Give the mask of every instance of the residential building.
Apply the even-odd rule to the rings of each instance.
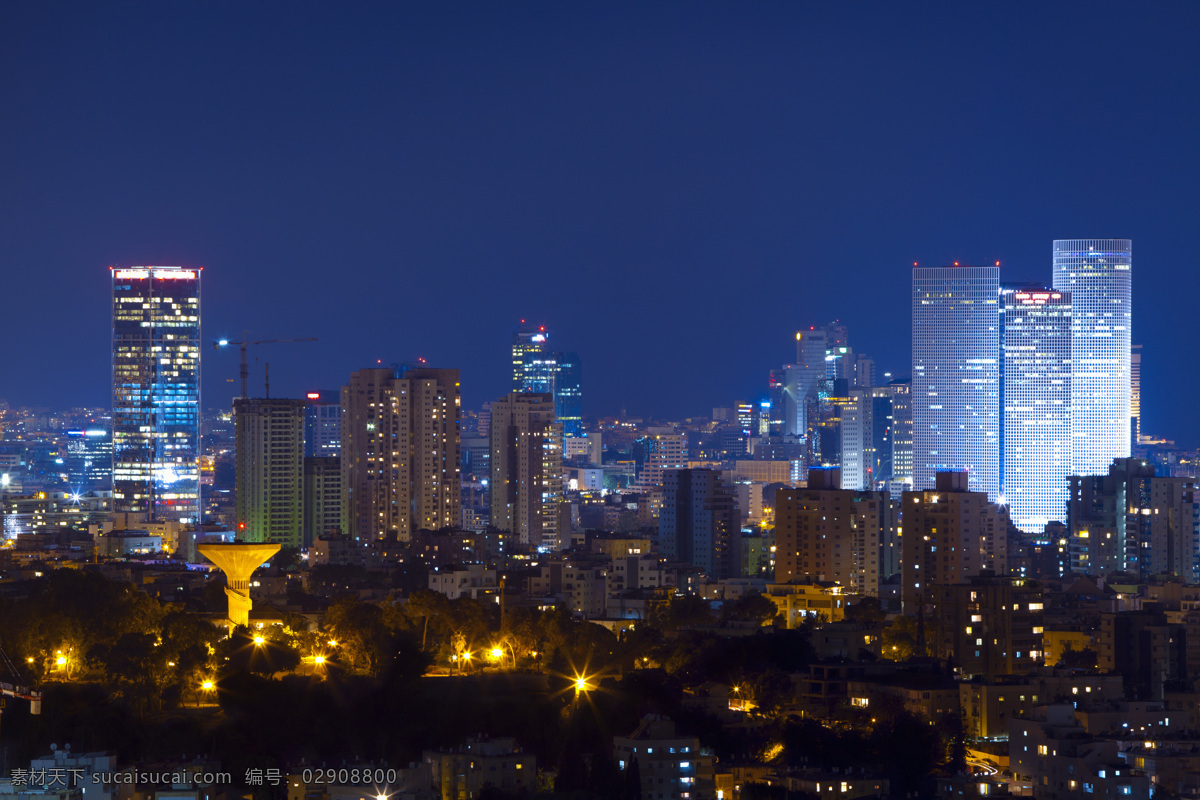
[[[522,544],[554,550],[560,549],[561,539],[565,534],[560,521],[563,490],[561,427],[556,420],[553,396],[547,393],[513,393],[492,403],[490,432],[491,450],[491,483],[490,488],[491,524],[498,529],[512,532]]]
[[[923,604],[932,599],[934,586],[964,583],[986,569],[998,574],[1007,573],[1007,513],[1004,507],[990,503],[983,491],[969,491],[967,474],[960,472],[938,472],[933,490],[904,492],[902,502],[901,559],[902,601],[905,614],[915,615]]]
[[[418,529],[436,530],[461,524],[460,433],[459,429],[460,385],[458,370],[423,368],[369,368],[354,373],[342,391],[342,433],[341,458],[345,502],[343,531],[358,540],[409,540]]]
[[[838,488],[838,469],[810,469],[807,488],[780,489],[775,499],[776,583],[821,581],[841,585],[846,593],[877,596],[881,579],[880,569],[881,551],[890,546],[895,527],[889,524],[891,500],[885,492],[856,491]]]
[[[935,643],[939,658],[950,659],[966,678],[1028,673],[1042,662],[1043,615],[1044,603],[1040,585],[1004,576],[974,576],[964,583],[935,586],[933,591]]]
[[[659,517],[659,549],[669,560],[693,564],[700,568],[711,578],[720,579],[740,577],[740,515],[735,489],[723,480],[718,470],[697,468],[693,469],[669,469],[664,472],[663,503]]]
[[[239,537],[248,542],[267,542],[295,548],[305,546],[303,518],[304,456],[304,424],[305,402],[300,400],[255,398],[235,398],[233,405],[235,428],[236,496],[236,518]]]

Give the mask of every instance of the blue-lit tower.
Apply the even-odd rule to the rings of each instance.
[[[199,523],[199,499],[200,287],[201,270],[176,267],[113,267],[113,329],[112,344],[113,390],[112,471],[114,511],[144,513],[157,519]]]

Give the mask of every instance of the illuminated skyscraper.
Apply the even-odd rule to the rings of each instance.
[[[513,373],[513,393],[546,393],[553,396],[556,418],[560,424],[565,438],[584,436],[582,425],[582,371],[579,353],[549,350],[549,336],[544,326],[528,325],[524,321],[513,336],[512,351]]]
[[[304,457],[339,457],[341,448],[341,414],[340,391],[325,390],[306,393],[306,399],[304,441]]]
[[[1129,457],[1131,440],[1131,241],[1127,239],[1054,240],[1053,289],[1071,294],[1072,316],[1072,414],[1073,470],[1076,475],[1104,475],[1113,459]]]
[[[1072,474],[1071,408],[1072,367],[1071,362],[1071,294],[1039,288],[1003,290],[1003,400],[1004,418],[1003,489],[1013,523],[1027,532],[1040,533],[1048,522],[1065,520],[1068,493],[1067,477]]]
[[[967,471],[970,490],[986,492],[994,501],[999,495],[1000,410],[999,267],[957,266],[913,269],[912,358],[913,475],[915,492],[933,490],[935,474],[944,471]]]
[[[819,383],[825,376],[826,370],[827,332],[822,328],[796,332],[797,359],[795,365],[786,367],[786,387],[784,393],[784,433],[788,435],[806,436],[817,421],[808,419],[806,401],[818,398]]]
[[[199,470],[200,286],[201,270],[176,267],[110,268],[113,282],[113,511],[146,513],[158,519],[199,522]]]
[[[1135,445],[1140,442],[1141,432],[1141,367],[1142,345],[1138,344],[1132,344],[1130,362],[1131,393],[1130,400],[1131,430],[1131,445]]]

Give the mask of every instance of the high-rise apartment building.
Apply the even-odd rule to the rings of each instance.
[[[175,267],[110,268],[113,285],[113,392],[112,471],[114,512],[146,513],[157,519],[196,523],[200,522],[200,437],[199,414],[200,374],[200,270]]]
[[[902,498],[901,555],[902,601],[905,614],[915,615],[919,607],[933,598],[933,587],[944,584],[960,584],[988,569],[1000,575],[1007,572],[1007,511],[1004,506],[992,504],[984,491],[968,491],[968,475],[963,472],[938,472],[935,477],[935,487],[929,490],[904,492]]]
[[[324,390],[306,393],[305,424],[305,457],[340,457],[341,443],[341,400],[340,391]]]
[[[880,582],[889,576],[881,573],[881,558],[896,545],[895,529],[890,497],[885,492],[855,491],[841,488],[837,469],[811,469],[808,475],[808,488],[778,490],[775,502],[776,526],[775,582],[780,583],[811,581],[827,581],[841,585],[845,592],[878,596]]]
[[[234,402],[236,485],[235,501],[238,536],[245,541],[273,543],[296,548],[304,547],[303,521],[304,495],[304,431],[305,401],[288,399],[236,398]]]
[[[1069,477],[1068,533],[1072,570],[1101,576],[1114,572],[1130,573],[1146,580],[1155,576],[1177,576],[1189,583],[1200,582],[1200,490],[1194,478],[1156,476],[1152,465],[1137,458],[1115,459],[1103,475]]]
[[[492,402],[490,431],[491,449],[491,483],[490,490],[491,524],[497,529],[513,533],[521,543],[556,551],[567,534],[560,526],[563,485],[561,428],[555,417],[553,396],[547,393],[513,393]]]
[[[665,471],[663,481],[663,503],[659,519],[659,549],[669,560],[697,565],[711,578],[720,579],[741,577],[740,513],[736,493],[733,487],[722,479],[719,471],[708,469],[670,469]]]
[[[304,504],[303,535],[305,547],[310,546],[319,537],[340,533],[343,522],[343,502],[341,458],[328,456],[305,457],[303,464],[303,490]]]
[[[999,497],[1001,420],[1000,415],[1000,324],[999,267],[954,266],[950,267],[913,267],[912,346],[913,474],[915,491],[932,490],[936,473],[946,471],[967,471],[970,490],[986,492],[993,500]]]
[[[406,370],[373,368],[356,371],[342,390],[341,447],[345,521],[342,530],[356,539],[407,540],[419,529],[435,530],[460,525],[460,383],[458,369],[410,368]]]
[[[1048,522],[1065,520],[1068,491],[1067,477],[1072,473],[1071,407],[1072,368],[1071,359],[1071,294],[1037,287],[1003,289],[1002,339],[1004,432],[1003,443],[1003,492],[1013,523],[1026,532],[1041,533]]]
[[[1129,239],[1078,239],[1053,241],[1053,289],[1071,295],[1072,321],[1072,413],[1073,471],[1079,475],[1099,475],[1105,473],[1113,459],[1130,455],[1131,384],[1131,243]]]

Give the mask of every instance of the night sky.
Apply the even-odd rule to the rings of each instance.
[[[1134,341],[1144,344],[1143,430],[1200,445],[1194,341],[1200,180],[1200,3],[619,3],[9,2],[0,5],[0,270],[4,345],[0,349],[0,396],[15,404],[106,405],[110,402],[110,264],[204,266],[203,336],[319,337],[319,343],[259,347],[256,386],[270,361],[273,396],[340,386],[357,367],[421,358],[462,371],[465,408],[508,391],[510,334],[522,316],[549,326],[555,347],[581,353],[586,414],[687,416],[763,395],[767,369],[794,359],[794,330],[840,317],[856,350],[875,356],[880,372],[909,373],[910,265],[1002,261],[1004,280],[1050,279],[1053,238],[1128,237],[1134,241]],[[204,352],[204,405],[225,406],[236,391],[237,354]]]

